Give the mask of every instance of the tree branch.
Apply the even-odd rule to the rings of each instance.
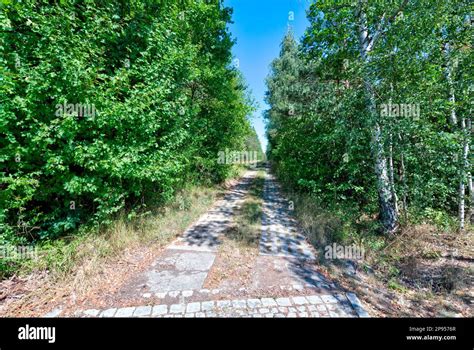
[[[385,12],[383,15],[379,23],[375,32],[372,36],[368,45],[367,50],[370,51],[372,50],[375,44],[381,36],[388,28],[391,24],[396,18],[403,10],[408,3],[408,0],[404,0],[396,11],[385,21],[386,16]]]

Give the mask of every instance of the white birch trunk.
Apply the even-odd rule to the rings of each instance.
[[[466,172],[468,169],[469,141],[466,132],[466,122],[465,118],[461,118],[461,130],[463,138],[462,150],[461,151],[461,160],[459,163],[459,174],[458,197],[458,209],[459,229],[463,230],[465,226],[465,220],[466,212],[465,207],[466,185],[465,187],[466,179]],[[449,88],[449,102],[451,103],[450,122],[456,132],[458,122],[455,104],[456,101],[453,74],[454,67],[450,58],[450,52],[451,48],[448,42],[444,46],[444,51],[446,66],[446,70],[445,72]],[[470,199],[470,204],[472,207],[472,202]]]
[[[393,152],[392,135],[390,135],[389,156],[389,167],[390,181],[390,185],[392,196],[394,200],[395,210],[397,214],[399,213],[398,204],[398,198],[396,193],[395,184],[394,173]]]
[[[469,143],[469,136],[467,128],[467,123],[465,118],[461,118],[461,126],[463,137],[463,144],[461,166],[460,172],[459,193],[459,227],[462,231],[465,226],[465,183],[467,172],[469,167],[469,163],[468,159],[470,146]],[[471,190],[472,180],[469,185],[469,189]],[[470,192],[471,197],[473,192]]]
[[[395,207],[395,199],[391,190],[388,172],[387,160],[384,153],[383,140],[381,127],[379,123],[376,108],[376,101],[369,74],[365,70],[364,77],[365,92],[368,100],[368,110],[373,121],[372,132],[372,139],[371,146],[375,159],[375,170],[377,181],[381,221],[385,232],[392,233],[397,229],[398,223],[398,216]],[[361,57],[367,69],[369,61],[369,56],[374,44],[374,37],[380,35],[380,33],[374,33],[372,40],[369,36],[367,25],[367,19],[361,4],[359,4],[359,8],[356,14],[358,22],[359,49]]]
[[[469,217],[469,221],[471,225],[474,225],[474,190],[473,185],[472,174],[469,170],[468,175],[468,183],[469,187],[470,199],[469,206],[470,204]]]

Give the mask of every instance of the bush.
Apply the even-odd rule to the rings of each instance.
[[[217,2],[164,3],[151,1],[111,2],[94,0],[90,1],[42,1],[4,2],[0,16],[2,35],[0,39],[0,68],[2,79],[0,86],[0,146],[2,150],[0,170],[0,222],[3,239],[31,241],[53,239],[74,231],[86,223],[104,224],[123,209],[135,210],[150,202],[159,203],[169,201],[177,190],[187,183],[223,180],[231,173],[231,167],[217,164],[217,151],[227,148],[241,148],[251,131],[247,118],[250,108],[240,74],[230,66],[232,41],[226,27],[232,12]]]

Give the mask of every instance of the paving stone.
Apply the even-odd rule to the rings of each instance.
[[[177,297],[181,291],[188,290],[196,290],[201,288],[214,261],[216,254],[210,251],[197,251],[193,249],[191,240],[186,241],[188,233],[185,232],[179,239],[162,252],[155,262],[152,269],[145,271],[140,277],[145,280],[150,292],[157,292],[170,291],[173,298]],[[197,223],[188,231],[195,231],[196,227],[205,231],[210,231],[210,224],[205,228]],[[181,242],[181,248],[185,245],[192,249],[177,249],[176,243]],[[202,239],[205,240],[210,235],[204,234]]]
[[[55,309],[49,312],[42,317],[49,318],[53,318],[57,317],[61,314],[62,310],[62,308],[55,308]]]
[[[203,312],[204,311],[210,311],[214,309],[214,301],[205,301],[207,302],[202,302],[201,307]]]
[[[113,317],[115,314],[117,310],[117,308],[111,308],[107,309],[101,312],[100,317]]]
[[[115,316],[116,317],[132,317],[134,310],[135,312],[135,307],[125,307],[123,308],[119,308],[116,313]]]
[[[151,316],[155,316],[162,315],[166,314],[168,312],[168,308],[167,305],[156,305],[152,307],[152,312]]]
[[[174,246],[175,253],[170,253],[156,263],[155,273],[160,274],[159,264],[164,265],[168,262],[177,268],[175,272],[179,275],[181,266],[186,273],[177,277],[187,288],[169,288],[173,282],[169,282],[173,276],[162,275],[148,278],[147,285],[156,297],[163,299],[168,296],[172,298],[183,296],[176,303],[169,306],[163,304],[152,306],[143,306],[103,310],[87,310],[82,314],[87,316],[116,317],[129,317],[133,316],[142,317],[149,316],[162,317],[270,317],[349,317],[355,315],[354,306],[350,298],[343,293],[304,296],[300,295],[274,298],[270,297],[245,299],[213,301],[210,295],[208,301],[184,303],[185,299],[191,297],[195,294],[195,287],[191,288],[189,283],[185,282],[185,277],[193,274],[193,268],[200,264],[201,268],[194,269],[199,272],[205,271],[205,263],[207,273],[215,258],[215,251],[208,252],[212,257],[201,258],[192,252],[195,258],[185,258],[187,253],[179,252],[178,248]],[[269,222],[273,220],[277,222],[275,231],[267,235],[268,247],[272,250],[270,255],[276,254],[280,256],[288,254],[293,256],[313,254],[311,249],[307,249],[303,243],[307,244],[304,237],[296,235],[290,224],[292,221],[286,218],[276,218],[272,216],[265,218]],[[301,284],[295,284],[291,286],[265,286],[270,289],[274,287],[291,292],[304,290],[305,286]],[[199,297],[201,301],[204,294],[220,294],[225,295],[226,291],[218,289],[201,289]],[[316,282],[327,281],[322,276],[310,270],[306,277],[306,281],[310,278]],[[276,257],[272,263],[277,267],[288,268],[288,266],[278,262]],[[151,298],[152,293],[142,293],[143,298]],[[306,283],[307,288],[313,288],[312,284]],[[294,237],[294,241],[289,242],[288,237]],[[283,223],[288,223],[289,227],[285,229]],[[240,288],[239,292],[246,292],[245,288]],[[168,292],[157,292],[161,290],[172,290]],[[266,230],[273,230],[273,224]],[[157,283],[150,285],[150,281]]]
[[[276,302],[279,306],[291,306],[291,300],[288,298],[278,298],[277,297]]]
[[[292,297],[292,300],[295,305],[304,305],[309,303],[307,299],[303,296],[299,296],[301,297]]]
[[[234,311],[234,314],[237,316],[242,316],[246,315],[246,310],[238,309]]]
[[[276,300],[272,298],[227,300],[210,301],[174,304],[168,307],[167,305],[143,306],[123,308],[117,310],[113,309],[108,309],[102,312],[98,310],[92,311],[88,310],[89,314],[96,314],[115,315],[115,317],[129,317],[133,316],[142,317],[150,316],[159,317],[253,317],[285,317],[349,317],[352,315],[346,311],[353,309],[338,303],[323,303],[311,304],[310,302],[319,302],[320,300],[308,297],[300,296],[295,296],[290,298],[277,298]],[[293,301],[295,306],[277,306],[281,304],[291,305]],[[216,304],[222,308],[215,309]],[[264,306],[272,304],[276,306]]]
[[[337,303],[337,299],[333,296],[331,295],[322,295],[321,298],[322,299],[324,303]]]
[[[360,301],[354,293],[346,293],[347,297],[355,311],[359,317],[370,317],[370,316],[364,309]]]
[[[323,303],[322,299],[318,296],[314,295],[310,296],[307,296],[306,299],[312,304],[319,304]]]
[[[187,304],[186,311],[186,313],[194,313],[199,312],[201,308],[201,304],[198,302],[195,302]]]
[[[262,302],[258,299],[248,299],[247,302],[249,308],[254,308],[262,306]]]
[[[320,305],[316,305],[317,310],[320,312],[327,312],[327,309],[325,305],[323,304],[318,304]]]
[[[351,317],[351,314],[347,313],[344,311],[343,311],[339,310],[341,311],[337,311],[335,312],[339,315],[337,316],[340,317],[346,318]]]
[[[150,306],[138,306],[140,307],[136,307],[135,312],[134,310],[133,316],[138,317],[142,317],[149,316],[151,315],[152,307]]]
[[[262,298],[261,301],[263,305],[263,306],[268,307],[277,306],[277,305],[276,301],[272,298]]]
[[[278,310],[283,313],[286,314],[288,312],[288,308],[286,307],[279,307]]]
[[[246,308],[247,306],[246,300],[233,300],[232,302],[232,306],[235,308]]]
[[[88,316],[95,317],[99,316],[100,310],[95,309],[91,309],[89,310],[84,311],[84,314]]]
[[[227,308],[232,306],[232,302],[229,300],[218,300],[216,303],[218,308]]]
[[[185,309],[185,305],[183,304],[174,304],[170,306],[170,313],[175,314],[184,313]]]

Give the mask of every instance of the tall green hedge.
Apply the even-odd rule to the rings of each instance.
[[[251,109],[240,74],[231,66],[233,41],[226,29],[232,12],[217,1],[198,1],[194,2],[77,0],[73,1],[3,1],[0,14],[1,35],[0,40],[0,189],[0,240],[21,242],[58,237],[75,230],[83,223],[104,223],[122,209],[137,208],[151,201],[167,201],[176,189],[191,181],[220,181],[230,172],[230,166],[217,164],[218,150],[242,147],[250,131],[247,115]],[[62,106],[86,105],[86,113],[77,113]]]

